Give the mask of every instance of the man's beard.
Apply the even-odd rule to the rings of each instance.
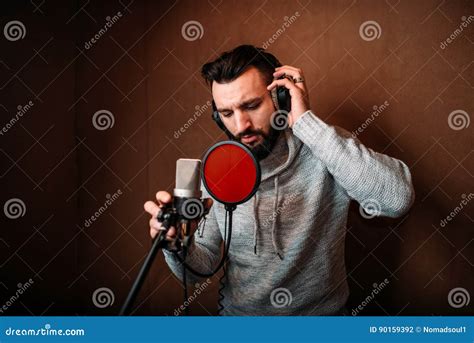
[[[248,147],[258,161],[261,161],[268,157],[275,145],[282,131],[277,130],[270,126],[270,130],[268,134],[265,134],[261,129],[254,130],[248,129],[236,136],[229,137],[233,140],[240,142]],[[255,135],[263,137],[263,141],[252,147],[245,144],[241,142],[242,137],[248,135]]]

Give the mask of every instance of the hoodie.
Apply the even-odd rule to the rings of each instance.
[[[343,313],[349,293],[344,256],[346,226],[350,201],[355,200],[372,216],[398,217],[406,213],[414,202],[414,192],[409,168],[400,160],[376,152],[366,147],[346,130],[327,124],[309,110],[279,137],[270,155],[260,162],[262,174],[261,183],[255,196],[234,211],[232,233],[225,283],[222,315],[335,315]],[[207,273],[212,271],[221,260],[221,246],[224,236],[225,206],[215,201],[206,220],[205,228],[195,234],[186,261],[197,270]],[[182,280],[182,266],[172,252],[164,250],[165,259],[173,273]],[[187,276],[189,283],[199,282],[199,278],[188,272]]]

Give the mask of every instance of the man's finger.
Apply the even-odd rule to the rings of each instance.
[[[204,205],[206,209],[210,209],[211,208],[213,204],[213,200],[211,198],[207,198],[205,199],[204,200]]]
[[[278,78],[285,75],[289,76],[295,85],[297,87],[305,91],[307,89],[306,88],[303,75],[300,69],[292,68],[291,69],[282,67],[281,68],[277,68],[273,75],[276,78]],[[298,82],[296,83],[293,81],[298,79],[303,79],[303,82]]]
[[[272,90],[274,88],[278,86],[282,86],[288,89],[289,89],[291,97],[292,96],[298,95],[296,93],[301,91],[302,90],[297,87],[296,87],[294,83],[289,80],[285,78],[286,79],[281,79],[275,80],[269,85],[267,87],[268,90]]]
[[[144,207],[145,211],[152,215],[154,217],[156,217],[160,209],[159,208],[157,204],[151,201],[147,201],[144,205]]]
[[[175,238],[176,234],[176,228],[172,226],[171,226],[167,232],[166,237],[167,240],[173,240]]]
[[[160,230],[161,229],[161,225],[155,217],[152,217],[149,222],[150,229],[151,228],[152,228],[156,230]]]
[[[172,199],[171,195],[168,192],[164,191],[160,191],[156,193],[156,198],[158,202],[159,205],[162,206],[165,204],[170,203]]]
[[[151,228],[150,229],[150,235],[153,240],[158,233],[158,230]]]
[[[296,72],[301,75],[303,74],[302,70],[298,68],[292,66],[286,65],[278,67],[275,68],[276,71],[284,70],[288,70]]]
[[[274,79],[275,78],[279,78],[282,76],[286,76],[286,75],[292,78],[293,79],[297,78],[302,77],[302,74],[298,72],[293,70],[288,70],[282,69],[277,71],[276,70],[273,74]]]

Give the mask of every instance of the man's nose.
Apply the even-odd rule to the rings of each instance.
[[[243,132],[252,126],[252,124],[250,120],[250,116],[244,111],[236,111],[234,116],[236,121],[235,124],[237,130],[237,134],[239,134]]]

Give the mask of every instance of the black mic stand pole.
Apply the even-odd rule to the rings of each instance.
[[[132,287],[119,313],[120,316],[129,315],[132,306],[141,288],[146,277],[159,249],[163,248],[164,243],[166,243],[165,236],[166,238],[166,230],[160,230],[154,240],[152,246]]]

